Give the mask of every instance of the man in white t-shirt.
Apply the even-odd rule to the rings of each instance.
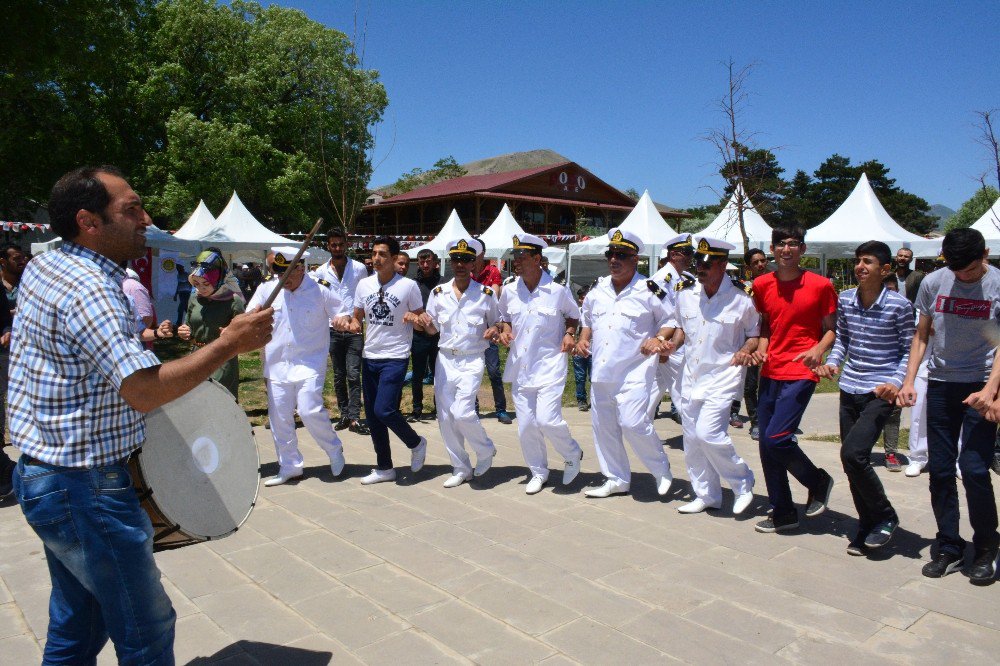
[[[493,290],[471,279],[471,267],[478,253],[483,252],[483,245],[478,239],[456,239],[448,243],[447,248],[454,275],[453,279],[434,288],[429,297],[426,311],[416,324],[432,335],[440,332],[439,347],[434,376],[439,428],[453,466],[453,475],[443,483],[446,488],[456,487],[476,476],[481,476],[490,468],[496,449],[476,414],[475,403],[485,366],[484,352],[495,333],[495,325],[499,319],[496,296]],[[466,440],[477,455],[474,469],[464,445]]]
[[[395,272],[394,260],[399,251],[399,241],[387,236],[374,239],[372,251],[373,275],[360,280],[354,296],[354,313],[350,331],[360,332],[362,318],[368,320],[362,363],[362,390],[367,421],[377,458],[377,467],[361,481],[365,485],[396,480],[396,472],[393,467],[388,431],[392,431],[411,451],[411,471],[416,472],[422,468],[426,453],[426,439],[416,433],[399,410],[402,388],[407,369],[412,341],[413,323],[424,310],[418,284],[411,279],[402,277]]]
[[[283,484],[303,474],[304,459],[298,448],[294,415],[296,410],[308,432],[328,456],[334,477],[340,476],[345,464],[342,443],[332,428],[329,415],[322,398],[327,367],[328,325],[333,322],[342,327],[347,325],[349,311],[326,280],[314,281],[305,277],[306,252],[290,274],[273,304],[275,325],[271,340],[264,348],[262,360],[268,400],[268,414],[279,465],[279,473],[264,482],[269,487]],[[282,276],[298,249],[293,247],[275,247],[268,262],[273,276]],[[263,305],[277,286],[278,277],[272,277],[260,284],[249,301],[248,309]]]
[[[562,414],[562,398],[567,376],[567,353],[573,351],[575,344],[575,332],[579,322],[579,309],[569,289],[557,283],[542,269],[542,250],[547,244],[539,237],[527,233],[513,236],[513,255],[519,277],[504,288],[500,300],[500,311],[503,322],[499,341],[510,348],[503,377],[504,381],[510,382],[523,455],[531,473],[525,492],[530,495],[540,492],[547,481],[549,474],[545,437],[549,439],[566,464],[561,483],[568,485],[579,473],[582,450],[571,434]]]

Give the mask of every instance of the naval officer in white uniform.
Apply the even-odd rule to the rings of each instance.
[[[453,475],[443,483],[446,488],[456,487],[476,476],[481,476],[490,468],[496,449],[476,414],[475,403],[485,367],[484,354],[490,340],[497,336],[496,324],[499,318],[497,299],[494,290],[471,279],[471,269],[476,256],[485,250],[479,240],[469,238],[450,241],[446,247],[454,276],[449,282],[440,284],[431,291],[425,312],[420,315],[414,325],[433,335],[440,333],[439,347],[434,376],[435,397],[439,428],[453,466]],[[474,468],[464,445],[466,440],[475,453],[477,462]]]
[[[671,308],[676,308],[677,293],[684,283],[693,284],[696,278],[690,271],[693,248],[693,242],[691,234],[679,234],[666,242],[661,253],[661,259],[666,259],[666,263],[650,278],[659,283],[666,293],[665,300],[669,302]],[[655,418],[659,406],[665,393],[669,393],[671,400],[670,418],[679,423],[681,422],[680,406],[682,402],[681,377],[684,358],[684,349],[677,349],[665,359],[661,358],[657,367],[656,386],[651,396],[650,407],[651,418]]]
[[[598,461],[607,481],[600,487],[586,492],[587,497],[606,497],[630,492],[631,471],[622,437],[623,433],[636,453],[653,475],[660,495],[668,493],[673,478],[668,460],[649,414],[649,401],[655,382],[657,355],[666,351],[666,335],[671,331],[666,326],[672,311],[661,286],[637,273],[638,255],[645,249],[642,241],[632,233],[617,228],[609,231],[609,247],[606,253],[610,275],[600,279],[584,298],[581,320],[582,327],[576,350],[579,355],[592,355],[591,395],[593,432]]]
[[[534,235],[522,234],[513,236],[513,256],[518,277],[504,286],[499,303],[502,331],[498,340],[510,348],[502,380],[511,383],[522,452],[531,473],[525,492],[531,495],[541,491],[549,476],[545,436],[564,459],[563,485],[569,484],[579,473],[582,450],[572,436],[562,413],[562,398],[567,376],[567,354],[575,348],[575,332],[579,322],[579,308],[568,288],[555,282],[542,267],[541,259],[545,241]]]
[[[334,477],[341,475],[345,464],[342,444],[332,427],[322,395],[326,373],[330,323],[339,328],[347,328],[349,313],[339,295],[322,279],[316,281],[305,278],[305,260],[310,254],[305,252],[274,301],[274,330],[271,340],[264,348],[262,362],[268,400],[268,414],[279,465],[279,474],[265,481],[265,486],[279,485],[303,474],[303,457],[298,448],[294,414],[297,409],[304,426],[329,458]],[[286,271],[297,250],[293,247],[274,247],[270,263],[273,276],[279,276]],[[273,277],[260,284],[248,303],[248,310],[263,304],[277,286],[278,279]]]
[[[694,513],[721,508],[722,499],[721,486],[722,479],[732,488],[735,498],[733,513],[740,514],[752,503],[754,475],[736,451],[727,430],[732,402],[742,391],[746,366],[751,364],[760,333],[760,319],[746,284],[725,275],[728,256],[735,246],[718,238],[701,237],[694,254],[697,280],[694,284],[685,282],[677,294],[677,306],[670,324],[675,329],[670,344],[685,350],[680,390],[684,398],[681,404],[683,437],[686,464],[696,499],[678,508],[681,513]]]

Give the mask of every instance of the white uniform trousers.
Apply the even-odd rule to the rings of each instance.
[[[657,363],[656,370],[656,380],[654,390],[649,407],[650,418],[655,419],[657,409],[660,404],[665,393],[669,393],[674,407],[679,410],[681,403],[681,376],[683,369],[684,352],[682,347],[670,355],[665,363]]]
[[[342,443],[333,429],[328,412],[324,405],[322,392],[325,378],[325,372],[316,376],[293,382],[267,381],[268,414],[281,474],[293,473],[304,466],[303,457],[299,451],[294,416],[296,410],[308,432],[329,457],[342,448]]]
[[[648,414],[650,384],[645,382],[591,382],[592,419],[595,447],[601,471],[608,478],[619,482],[630,483],[630,466],[623,440],[623,434],[628,440],[633,450],[651,473],[658,479],[670,473],[670,464],[659,437]]]
[[[732,403],[731,398],[710,397],[703,400],[685,399],[682,406],[682,424],[685,461],[695,495],[713,507],[721,503],[721,481],[725,480],[736,495],[752,491],[754,475],[747,465],[737,453],[727,431]]]
[[[547,481],[549,474],[545,436],[551,441],[555,449],[565,460],[578,461],[581,455],[581,448],[571,435],[568,425],[562,415],[562,396],[565,385],[564,381],[540,388],[521,388],[516,384],[512,384],[512,397],[516,412],[519,438],[525,461],[534,476]]]
[[[908,459],[911,463],[919,463],[926,466],[928,462],[927,425],[926,414],[926,401],[928,385],[928,379],[926,375],[921,377],[919,372],[914,380],[914,387],[917,393],[915,404],[911,407],[910,418],[910,427],[908,443],[909,452]],[[958,445],[961,446],[961,439]]]
[[[496,450],[476,414],[475,403],[485,366],[483,353],[454,356],[443,350],[438,354],[434,377],[435,396],[439,428],[455,474],[461,473],[471,477],[473,469],[469,456],[463,442],[468,441],[478,460],[495,455]]]

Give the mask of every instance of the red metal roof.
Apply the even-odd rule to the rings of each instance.
[[[402,194],[384,199],[379,205],[383,205],[411,201],[474,193],[481,190],[491,190],[498,187],[508,185],[528,177],[556,168],[562,167],[572,162],[564,162],[542,166],[499,173],[458,177],[412,190]]]

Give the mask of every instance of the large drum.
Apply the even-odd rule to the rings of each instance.
[[[149,413],[146,417],[146,443],[130,460],[130,470],[141,504],[150,517],[154,530],[154,552],[225,537],[236,531],[247,519],[256,501],[259,482],[259,459],[251,427],[244,412],[225,388],[210,379],[181,397]]]

